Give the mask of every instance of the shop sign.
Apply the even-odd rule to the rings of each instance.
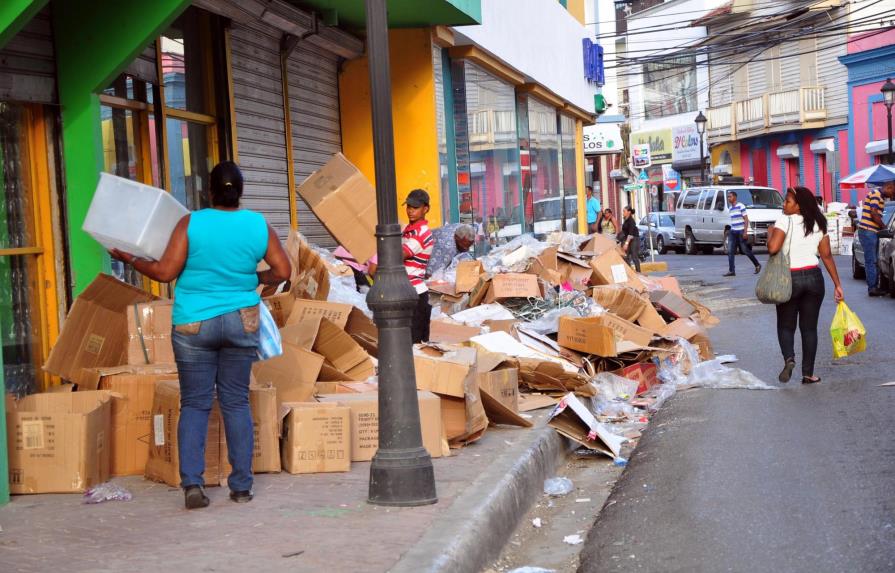
[[[583,49],[584,75],[588,82],[596,83],[599,87],[605,84],[604,70],[604,50],[602,46],[593,42],[588,38],[583,38],[582,43]]]
[[[672,159],[672,133],[671,129],[660,129],[647,131],[633,132],[630,137],[632,152],[635,145],[649,145],[650,150],[651,164],[671,163]]]
[[[651,150],[649,144],[640,144],[636,145],[632,145],[632,159],[634,168],[645,168],[651,166]]]
[[[670,164],[662,165],[664,191],[679,191],[681,186],[681,178],[680,173],[673,169]]]
[[[619,153],[623,151],[623,145],[618,124],[605,124],[597,124],[583,127],[583,148],[585,154],[600,154]]]
[[[672,128],[672,159],[673,163],[685,163],[694,162],[698,163],[701,157],[700,150],[700,138],[695,124],[678,126]]]

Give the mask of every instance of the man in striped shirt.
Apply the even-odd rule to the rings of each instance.
[[[735,257],[738,246],[754,265],[756,275],[761,271],[761,265],[753,254],[751,248],[746,240],[748,232],[749,224],[745,206],[738,200],[738,196],[736,192],[730,191],[727,197],[729,205],[729,211],[731,219],[730,228],[728,235],[728,250],[729,272],[722,276],[729,277],[735,276]]]
[[[895,199],[895,182],[886,182],[882,189],[873,190],[864,198],[858,230],[858,236],[864,255],[864,267],[869,296],[882,296],[886,292],[878,288],[878,268],[877,264],[878,252],[878,232],[883,228],[884,224],[882,217],[886,199]]]
[[[428,288],[425,282],[426,269],[433,250],[434,240],[425,217],[429,210],[429,196],[427,192],[421,189],[414,189],[408,195],[405,201],[406,211],[409,222],[404,228],[402,238],[404,265],[411,284],[418,294],[418,302],[414,312],[411,328],[413,343],[428,341],[431,315],[431,307],[429,300]]]

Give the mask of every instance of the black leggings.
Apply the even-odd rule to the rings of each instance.
[[[823,276],[819,267],[810,269],[792,271],[792,296],[788,302],[776,305],[777,315],[777,335],[782,354],[785,360],[795,358],[794,341],[797,322],[800,331],[802,343],[802,375],[810,377],[814,375],[814,366],[818,343],[818,333],[817,329],[820,309],[825,293],[825,286]]]

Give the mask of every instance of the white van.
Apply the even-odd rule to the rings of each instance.
[[[700,251],[706,254],[711,254],[715,247],[721,246],[726,254],[728,247],[727,239],[730,226],[730,217],[727,194],[734,191],[737,195],[737,200],[746,207],[750,228],[748,241],[751,246],[766,245],[768,229],[782,214],[783,198],[779,191],[773,188],[742,185],[731,186],[692,187],[682,192],[678,200],[675,215],[675,236],[683,240],[685,252],[690,255]]]

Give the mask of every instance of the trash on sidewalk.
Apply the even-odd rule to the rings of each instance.
[[[132,493],[123,487],[111,482],[105,482],[87,490],[84,495],[84,504],[96,504],[108,501],[131,501],[133,497]]]
[[[564,496],[574,491],[574,484],[569,478],[563,477],[556,477],[552,478],[548,478],[544,483],[544,494],[554,497],[559,497]]]
[[[563,538],[563,542],[570,545],[577,545],[581,544],[585,541],[580,534],[574,534],[572,535],[568,535]]]

